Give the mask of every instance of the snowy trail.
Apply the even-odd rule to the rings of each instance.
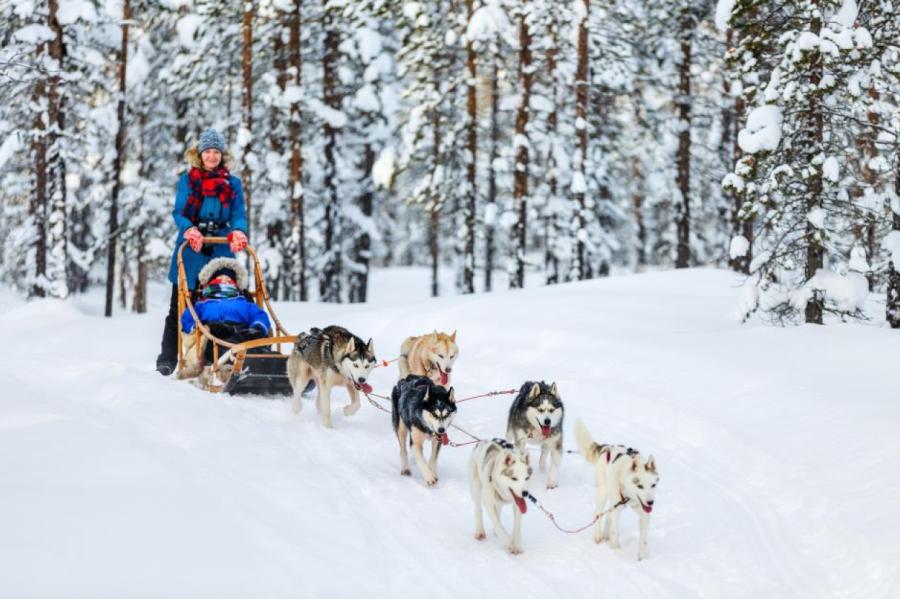
[[[594,545],[590,531],[564,536],[532,505],[523,523],[524,554],[509,557],[494,536],[476,542],[465,468],[471,448],[446,448],[441,452],[438,488],[426,488],[414,466],[412,478],[400,476],[398,449],[387,415],[366,404],[350,419],[339,413],[347,395],[334,391],[335,430],[320,427],[312,401],[295,417],[288,401],[213,396],[152,372],[162,312],[103,320],[91,302],[8,304],[0,325],[17,344],[0,354],[0,564],[0,597],[333,597],[406,595],[416,590],[435,597],[698,597],[747,598],[894,597],[900,593],[900,481],[900,440],[894,430],[900,419],[900,386],[892,379],[900,353],[895,332],[872,325],[778,328],[736,324],[730,316],[737,293],[733,276],[717,270],[627,276],[575,285],[435,300],[402,299],[405,288],[424,289],[414,273],[385,273],[376,304],[360,306],[279,305],[278,314],[289,329],[337,323],[374,340],[380,358],[394,358],[403,336],[433,329],[458,329],[461,351],[453,382],[461,396],[514,387],[534,377],[557,381],[567,406],[566,446],[573,448],[572,424],[580,417],[599,441],[624,443],[656,456],[662,477],[650,529],[648,561],[636,562],[637,519],[630,511],[622,517],[622,549]],[[544,473],[535,474],[532,490],[566,527],[582,526],[593,516],[593,471],[579,455],[564,455],[558,490],[546,491]],[[457,423],[484,437],[503,435],[510,395],[461,403]],[[397,374],[394,364],[373,374],[375,391],[387,395]]]

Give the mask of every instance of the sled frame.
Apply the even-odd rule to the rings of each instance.
[[[252,247],[248,246],[244,249],[253,260],[253,290],[249,292],[257,306],[266,311],[272,322],[275,335],[269,337],[237,343],[225,341],[213,335],[209,329],[198,317],[191,298],[192,292],[188,284],[182,255],[189,242],[184,241],[179,248],[177,255],[178,291],[178,370],[183,369],[186,353],[182,345],[182,315],[186,309],[190,312],[196,325],[193,333],[196,337],[193,351],[197,351],[197,358],[202,359],[201,339],[206,337],[207,343],[213,343],[213,358],[208,377],[199,377],[198,386],[213,393],[219,393],[223,391],[231,378],[241,372],[247,360],[270,359],[287,359],[287,355],[282,353],[281,345],[286,344],[292,348],[297,338],[286,331],[271,306],[270,298],[261,269],[258,256]],[[227,347],[234,359],[231,365],[220,365],[219,346]],[[228,238],[223,237],[203,237],[203,243],[216,245],[229,244]],[[261,353],[248,354],[248,350],[271,345],[276,346],[276,352],[267,354]]]

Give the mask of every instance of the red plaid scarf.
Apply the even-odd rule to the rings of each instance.
[[[223,166],[211,171],[207,171],[193,166],[188,172],[190,192],[182,215],[196,225],[199,220],[199,213],[204,197],[213,196],[218,198],[223,209],[228,209],[236,194],[230,184],[230,174],[227,168]]]

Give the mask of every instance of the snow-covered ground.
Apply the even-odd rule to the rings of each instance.
[[[386,415],[366,404],[352,419],[337,413],[334,431],[321,428],[311,404],[297,417],[286,400],[213,396],[154,372],[166,289],[158,286],[151,315],[102,318],[99,294],[67,302],[22,302],[0,293],[0,382],[0,597],[190,597],[563,597],[779,599],[853,597],[872,599],[900,596],[900,398],[898,333],[873,323],[783,328],[737,324],[732,316],[740,294],[733,275],[713,269],[655,273],[561,286],[430,300],[422,270],[377,272],[369,306],[279,304],[279,317],[292,330],[337,323],[374,340],[380,357],[393,358],[404,335],[437,329],[458,330],[461,353],[453,379],[460,396],[517,386],[527,379],[556,380],[567,404],[567,446],[575,418],[582,418],[598,440],[624,443],[655,455],[661,475],[649,538],[650,559],[636,562],[636,516],[624,513],[622,550],[594,545],[590,532],[565,536],[533,507],[523,518],[524,554],[510,557],[494,537],[476,542],[465,467],[470,448],[445,448],[437,488],[425,488],[418,473],[401,478],[397,444]],[[565,526],[581,526],[593,516],[593,470],[577,455],[564,456],[558,490],[546,491],[539,473],[531,489]],[[460,404],[458,424],[485,437],[503,435],[509,395]],[[374,387],[386,394],[397,374],[394,367],[375,371]]]

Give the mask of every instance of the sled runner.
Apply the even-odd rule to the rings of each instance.
[[[205,337],[207,342],[212,344],[212,361],[197,380],[199,386],[214,393],[223,392],[234,395],[252,394],[265,395],[291,395],[292,390],[286,371],[286,363],[289,353],[282,353],[281,346],[286,345],[286,351],[290,352],[297,338],[287,333],[272,309],[257,255],[251,247],[244,248],[253,260],[253,291],[247,290],[250,299],[269,314],[272,324],[273,336],[236,343],[219,338],[214,333],[215,323],[203,323],[197,315],[187,280],[183,260],[183,250],[189,245],[185,240],[179,248],[177,259],[178,281],[178,369],[182,369],[188,351],[196,351],[199,360],[202,350],[201,337]],[[184,349],[182,341],[182,316],[185,310],[189,311],[196,324],[193,334],[197,336],[196,341],[190,349]],[[229,244],[225,237],[205,237],[204,244]]]

